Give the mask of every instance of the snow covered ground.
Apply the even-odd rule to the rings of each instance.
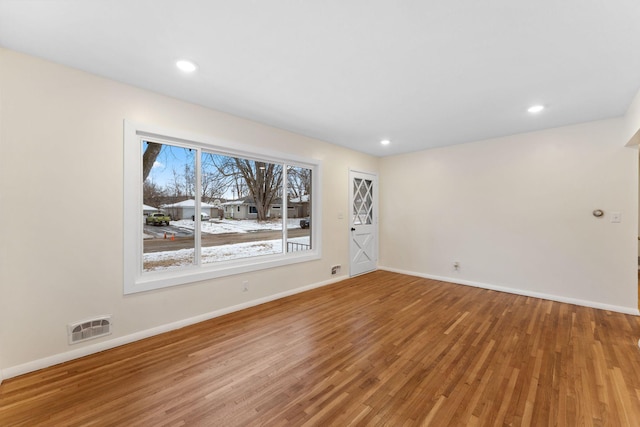
[[[218,220],[201,221],[201,232],[210,234],[233,233],[245,233],[254,231],[275,230],[282,230],[282,221],[271,221],[259,222],[255,220],[238,220],[228,219]],[[194,221],[190,220],[179,220],[177,221],[171,221],[171,225],[192,230],[194,229]],[[287,220],[287,229],[300,228],[300,218],[292,218]]]
[[[202,264],[208,264],[223,261],[282,253],[282,239],[264,241],[248,242],[201,248]],[[149,253],[143,254],[144,271],[158,271],[193,265],[194,249],[182,249],[180,250]],[[281,222],[269,222],[259,223],[254,220],[215,220],[211,222],[202,222],[202,232],[211,234],[230,233],[245,233],[263,230],[281,230]],[[194,221],[189,220],[171,221],[171,225],[194,230]],[[289,242],[309,244],[311,239],[308,236],[288,239]],[[287,224],[289,229],[299,228],[299,219],[290,219]]]

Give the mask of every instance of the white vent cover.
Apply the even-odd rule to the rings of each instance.
[[[110,314],[105,316],[102,316],[92,319],[68,325],[68,336],[69,344],[73,344],[111,334],[111,318]]]

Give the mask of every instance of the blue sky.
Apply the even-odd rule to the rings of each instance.
[[[189,164],[193,170],[195,166],[195,150],[190,150],[185,148],[168,145],[163,145],[162,149],[155,162],[148,179],[150,179],[156,184],[163,187],[168,183],[173,182],[174,178],[174,170],[179,174],[183,174],[185,169],[185,165]],[[146,150],[147,144],[143,142],[143,151]]]

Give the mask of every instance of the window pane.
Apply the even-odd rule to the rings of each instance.
[[[356,178],[353,183],[353,191],[354,197],[352,210],[353,222],[354,225],[368,225],[372,224],[373,216],[373,183],[371,180]]]
[[[312,221],[311,218],[311,184],[312,174],[310,169],[299,167],[289,166],[287,170],[287,190],[288,194],[287,211],[288,220],[287,227],[287,252],[294,252],[308,250],[312,249],[311,234]]]
[[[282,253],[282,212],[274,207],[281,205],[282,183],[282,165],[203,151],[201,160],[204,191],[206,180],[213,196],[212,204],[217,203],[216,215],[201,223],[202,236],[201,263],[208,264],[223,261]]]
[[[193,215],[195,203],[194,195],[195,189],[195,150],[171,145],[143,141],[143,221],[143,272],[174,269],[194,264],[195,246],[193,227],[185,226],[185,221],[189,221]]]

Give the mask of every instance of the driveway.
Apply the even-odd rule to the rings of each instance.
[[[173,234],[176,238],[181,237],[188,237],[193,236],[193,230],[191,229],[169,225],[156,226],[144,224],[143,233],[150,238],[158,238],[163,239],[166,232],[168,236]]]

